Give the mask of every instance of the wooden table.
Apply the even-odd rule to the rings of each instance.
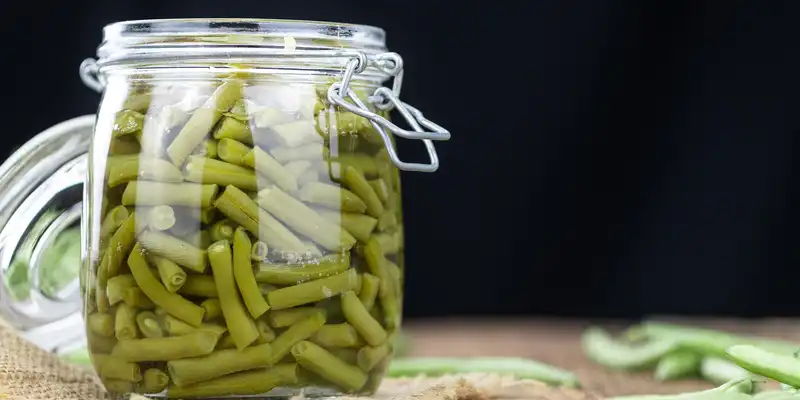
[[[573,371],[578,375],[585,389],[605,395],[643,394],[652,393],[672,393],[709,388],[713,386],[701,380],[685,380],[669,382],[657,382],[652,377],[652,371],[637,373],[610,371],[591,362],[583,354],[580,344],[580,334],[588,325],[587,321],[546,319],[530,320],[497,319],[493,320],[440,319],[409,321],[403,326],[411,341],[411,356],[508,356],[529,357]],[[798,321],[775,319],[753,320],[711,319],[683,319],[677,322],[755,335],[800,340],[800,325]],[[600,324],[611,329],[623,328],[624,324],[611,321]]]

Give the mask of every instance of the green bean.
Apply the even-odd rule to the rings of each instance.
[[[152,273],[139,245],[137,244],[131,252],[128,261],[130,269],[139,286],[147,297],[151,299],[155,304],[163,308],[170,314],[194,326],[200,326],[203,319],[204,312],[203,308],[198,306],[179,295],[167,291],[156,278]]]
[[[205,309],[204,321],[208,321],[216,318],[222,315],[222,311],[220,302],[218,298],[208,298],[201,303],[201,307]]]
[[[226,110],[233,106],[234,102],[242,95],[242,84],[238,81],[227,81],[220,86],[200,109],[196,110],[167,148],[167,153],[174,164],[180,166],[197,146],[205,139],[207,135],[222,116],[222,110]],[[215,134],[214,139],[220,139]]]
[[[363,174],[356,169],[350,166],[345,166],[342,178],[344,184],[348,186],[351,190],[363,200],[367,207],[366,213],[378,219],[384,213],[384,207],[374,189],[367,182]]]
[[[356,288],[359,281],[357,272],[353,269],[350,269],[345,272],[319,279],[279,289],[271,292],[267,294],[267,300],[272,309],[279,310],[289,308],[300,305],[316,302]]]
[[[147,225],[153,229],[159,231],[164,231],[171,228],[176,222],[174,210],[170,206],[164,205],[160,205],[151,208],[146,215]]]
[[[390,350],[389,345],[385,343],[377,347],[365,346],[359,350],[357,356],[357,364],[364,372],[369,372],[375,368],[378,364],[389,356]]]
[[[735,345],[726,350],[728,357],[739,366],[755,374],[795,387],[800,386],[800,374],[796,373],[800,370],[800,360],[792,356],[773,352],[751,345]]]
[[[298,120],[277,125],[270,127],[277,141],[283,147],[295,148],[299,146],[311,143],[320,143],[324,140],[317,132],[313,121],[309,120]]]
[[[257,146],[252,149],[243,157],[242,162],[246,165],[254,169],[269,179],[282,189],[288,192],[295,192],[298,188],[296,178],[271,156]]]
[[[221,160],[236,165],[243,166],[244,164],[242,160],[247,153],[250,152],[251,148],[241,142],[228,138],[224,138],[219,141],[218,148],[218,155]]]
[[[133,287],[125,290],[123,294],[123,299],[124,303],[131,307],[141,309],[154,309],[155,305],[144,293],[139,287]]]
[[[388,231],[396,227],[398,223],[397,217],[395,213],[391,210],[386,210],[382,216],[378,220],[377,226],[379,231],[384,232]],[[399,243],[396,242],[392,244],[396,247],[399,247]]]
[[[260,292],[254,275],[250,257],[251,255],[251,243],[245,230],[241,227],[236,229],[233,240],[233,273],[242,298],[247,309],[252,317],[256,319],[268,311],[270,307]]]
[[[260,344],[269,343],[275,340],[276,336],[275,332],[263,318],[259,318],[261,319],[256,320],[256,326],[259,333],[259,337],[255,343]]]
[[[370,310],[374,307],[380,287],[380,278],[368,273],[362,273],[362,286],[359,298],[365,309]]]
[[[250,255],[251,261],[258,262],[264,262],[267,260],[269,252],[269,247],[265,242],[257,241],[252,244],[251,254]]]
[[[676,349],[676,342],[672,340],[654,340],[640,346],[631,346],[615,340],[605,331],[599,328],[594,327],[586,330],[583,335],[581,341],[584,351],[590,359],[606,367],[618,369],[640,369],[649,367],[654,365],[663,357]]]
[[[218,154],[218,141],[214,139],[206,139],[195,148],[191,155],[200,156],[211,159],[217,158]]]
[[[297,382],[297,364],[283,364],[269,368],[237,373],[183,387],[171,385],[168,389],[167,394],[169,398],[206,398],[233,395],[239,396],[264,394],[278,387],[292,385]]]
[[[339,163],[343,166],[348,166],[352,167],[367,177],[376,177],[378,174],[377,164],[373,158],[363,153],[355,153],[351,154],[340,154],[335,158],[330,161]]]
[[[366,242],[372,234],[378,224],[379,220],[367,215],[357,213],[345,212],[323,209],[316,209],[319,215],[336,224],[340,225],[353,236],[360,241]]]
[[[116,114],[112,131],[112,137],[117,137],[131,134],[141,130],[144,124],[144,116],[143,114],[133,110],[122,110]]]
[[[104,242],[116,232],[116,231],[129,216],[128,210],[125,206],[119,205],[108,211],[101,224],[99,235],[100,241]]]
[[[237,346],[237,349],[241,350],[253,343],[260,336],[253,320],[247,312],[237,291],[233,270],[232,252],[228,241],[218,241],[211,245],[208,250],[215,282],[219,296],[223,314],[229,331]]]
[[[168,385],[170,380],[167,374],[159,369],[155,368],[150,368],[144,371],[142,384],[138,386],[138,390],[144,393],[153,394],[162,392]]]
[[[350,348],[329,348],[325,350],[327,350],[333,355],[348,364],[354,365],[358,365],[358,354],[360,349]]]
[[[378,241],[378,242],[382,252],[386,255],[390,255],[395,254],[399,251],[399,246],[394,237],[391,235],[384,233],[379,233],[372,236]]]
[[[109,304],[113,306],[123,300],[123,293],[129,288],[136,286],[136,282],[132,275],[128,274],[118,275],[109,279],[107,283],[107,297]]]
[[[232,240],[234,233],[234,227],[229,220],[225,219],[221,219],[212,225],[209,230],[210,236],[213,242],[224,240]]]
[[[342,310],[347,320],[365,340],[368,343],[373,346],[377,346],[383,344],[386,340],[387,334],[379,322],[372,317],[354,292],[349,291],[341,294]]]
[[[229,333],[225,333],[220,339],[215,349],[217,350],[230,349],[236,349],[236,345]]]
[[[113,379],[107,378],[109,379],[101,379],[103,385],[109,393],[115,393],[124,394],[132,392],[134,389],[134,382],[127,381],[123,380]]]
[[[193,183],[169,183],[146,181],[132,181],[127,184],[122,196],[122,204],[128,206],[144,206],[165,205],[195,207],[210,207],[212,204],[218,192],[218,186]]]
[[[356,391],[365,385],[368,377],[362,370],[337,358],[321,347],[313,343],[306,341],[301,341],[292,347],[291,353],[298,363],[302,367],[341,387],[347,391]]]
[[[327,348],[334,347],[359,347],[363,345],[363,342],[352,325],[345,323],[339,324],[327,324],[321,327],[310,340],[315,343]]]
[[[701,356],[695,353],[687,351],[678,351],[666,355],[658,361],[654,376],[657,381],[664,381],[678,379],[694,375],[699,371],[701,360]]]
[[[140,155],[138,154],[127,154],[125,155],[113,155],[106,158],[106,163],[105,167],[104,176],[107,178],[109,174],[112,169],[117,168],[122,164],[133,162],[138,162]]]
[[[224,117],[219,125],[213,134],[213,137],[218,140],[229,139],[252,145],[253,143],[253,139],[248,122],[246,121],[242,121],[229,117]]]
[[[201,331],[207,331],[215,334],[220,337],[227,332],[227,328],[221,325],[213,323],[203,323],[200,327],[196,328],[176,318],[166,314],[163,318],[163,323],[165,330],[173,336],[178,336],[185,335]]]
[[[232,164],[226,163],[227,166],[214,165],[210,162],[215,160],[200,158],[190,158],[185,167],[185,178],[187,181],[206,184],[214,184],[222,186],[231,185],[238,187],[244,190],[258,190],[259,186],[259,182],[255,172],[251,170]],[[229,167],[235,167],[235,170]]]
[[[389,202],[390,196],[390,189],[388,185],[385,180],[378,178],[380,179],[370,180],[368,182],[385,206]]]
[[[112,325],[112,333],[110,337],[101,336],[90,330],[87,330],[86,334],[87,336],[87,349],[93,353],[100,354],[109,354],[112,350],[115,345],[116,345],[117,341],[113,334],[113,322]]]
[[[219,350],[205,356],[196,358],[168,361],[167,367],[173,382],[177,386],[182,387],[196,383],[205,381],[238,372],[269,366],[272,350],[270,344],[263,344],[257,346],[249,347],[242,350]]]
[[[337,274],[342,272],[348,269],[350,265],[350,257],[348,252],[341,254],[335,254],[323,257],[315,263],[299,264],[259,264],[255,274],[256,281],[264,283],[269,283],[279,285],[293,285]]]
[[[136,316],[136,322],[139,330],[145,338],[158,338],[164,336],[163,330],[156,315],[150,311],[141,311]]]
[[[141,147],[139,143],[135,137],[127,136],[122,137],[114,138],[110,141],[109,150],[109,156],[122,155],[126,155],[137,154],[141,152]]]
[[[307,249],[304,243],[281,223],[263,210],[243,192],[234,186],[227,186],[225,190],[216,201],[215,206],[230,219],[243,227],[259,238],[278,250],[289,252],[304,253]]]
[[[123,380],[130,382],[139,382],[142,378],[141,372],[137,364],[120,359],[116,357],[105,354],[94,354],[91,356],[98,375],[102,378]]]
[[[298,193],[299,199],[305,202],[347,212],[364,213],[367,209],[366,204],[360,197],[346,189],[336,186],[324,183],[316,182],[309,182],[302,187]]]
[[[187,278],[186,272],[177,264],[166,258],[157,256],[153,256],[151,261],[155,264],[159,276],[162,282],[168,291],[172,293],[178,292],[186,282]]]
[[[132,308],[123,303],[117,306],[115,314],[115,337],[119,340],[128,340],[138,338],[138,332],[136,322],[136,311]]]
[[[87,318],[87,325],[90,331],[102,337],[113,337],[115,333],[114,319],[112,315],[104,312],[94,312],[96,313],[89,314]]]
[[[289,354],[294,345],[313,336],[326,322],[326,317],[325,312],[321,310],[317,310],[317,312],[303,319],[292,325],[282,333],[276,337],[274,341],[271,343],[273,352],[271,362],[275,363],[279,361]]]
[[[112,351],[111,355],[132,362],[157,361],[169,361],[179,359],[197,357],[209,354],[213,351],[218,339],[215,333],[208,331],[201,330],[191,334],[180,336],[157,338],[147,338],[119,341]]]
[[[400,298],[401,294],[397,290],[398,285],[394,282],[394,277],[390,274],[386,265],[387,261],[381,249],[378,241],[373,236],[365,245],[361,247],[360,251],[365,259],[369,269],[372,274],[379,278],[380,288],[378,294],[384,316],[384,323],[389,328],[394,328],[399,325],[400,315]]]
[[[147,231],[139,235],[139,243],[147,250],[174,262],[183,267],[199,273],[204,273],[208,264],[207,252],[175,237],[170,235],[158,232]]]
[[[275,328],[284,328],[293,325],[299,321],[317,313],[324,311],[316,307],[295,307],[282,310],[276,310],[270,311],[267,315],[270,325]]]
[[[187,276],[186,282],[180,290],[179,292],[184,295],[201,297],[212,298],[218,297],[218,293],[217,286],[212,276],[192,274]]]
[[[754,377],[749,372],[732,362],[725,359],[714,357],[704,357],[701,362],[700,367],[700,375],[706,380],[719,385],[733,380]]]
[[[435,377],[450,374],[489,373],[513,376],[517,379],[531,379],[550,384],[568,387],[579,387],[578,377],[571,372],[534,360],[512,357],[478,357],[472,358],[456,357],[452,358],[446,357],[413,357],[411,358],[396,358],[390,363],[387,373],[388,377],[412,377],[420,375],[425,375],[429,377]]]
[[[167,161],[156,158],[138,158],[126,162],[113,164],[108,173],[108,186],[112,188],[139,179],[146,181],[151,181],[173,183],[177,183],[182,182],[183,177],[179,169]]]
[[[108,278],[116,276],[127,253],[130,252],[135,243],[136,235],[136,219],[135,212],[131,212],[128,217],[114,234],[109,241],[108,249],[104,254],[97,276],[97,291],[105,293]]]
[[[286,147],[276,147],[271,150],[270,153],[275,160],[281,163],[287,163],[296,160],[315,160],[324,159],[327,153],[327,150],[322,143],[311,143],[292,148]]]
[[[677,394],[655,395],[634,395],[611,397],[610,400],[702,400],[717,400],[721,399],[728,400],[742,400],[753,399],[749,394],[753,391],[755,385],[752,379],[744,379],[742,380],[730,381],[716,388],[700,391]]]

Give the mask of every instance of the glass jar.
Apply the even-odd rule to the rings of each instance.
[[[449,133],[423,117],[420,112],[398,100],[403,62],[397,54],[385,52],[383,31],[374,27],[299,21],[236,20],[155,20],[117,23],[106,27],[98,61],[87,60],[82,67],[84,82],[103,91],[91,147],[85,198],[86,268],[82,283],[87,339],[93,365],[109,391],[184,398],[232,396],[354,393],[371,394],[379,385],[392,354],[401,319],[403,291],[403,230],[399,169],[432,172],[439,164],[431,140],[448,140]],[[424,140],[432,162],[426,165],[400,162],[390,134]],[[388,111],[395,107],[414,130],[406,131],[388,121]],[[381,87],[394,76],[393,89]]]

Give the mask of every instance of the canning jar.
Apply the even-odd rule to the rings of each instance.
[[[84,81],[103,92],[90,151],[88,180],[85,191],[86,268],[82,283],[87,340],[95,369],[110,392],[164,395],[172,398],[333,393],[370,394],[378,387],[393,352],[393,340],[401,324],[403,289],[403,228],[399,169],[431,172],[439,165],[431,140],[447,140],[450,134],[398,99],[402,74],[402,58],[385,50],[383,31],[374,27],[299,21],[236,20],[154,20],[117,23],[106,27],[98,61],[87,60],[82,67]],[[400,162],[391,134],[424,140],[431,159],[427,165]],[[387,120],[390,108],[399,111],[414,131],[405,130]],[[393,88],[381,86],[394,77]]]

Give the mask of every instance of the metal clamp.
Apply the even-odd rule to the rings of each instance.
[[[381,137],[392,161],[399,169],[408,171],[433,172],[437,170],[439,166],[438,156],[432,141],[442,141],[450,139],[450,133],[442,127],[425,118],[419,110],[401,101],[399,97],[402,84],[403,68],[402,58],[397,53],[384,53],[370,59],[364,54],[351,58],[346,65],[344,73],[341,81],[333,84],[328,91],[328,101],[368,120]],[[357,96],[350,86],[350,82],[354,74],[363,72],[367,67],[369,62],[394,78],[392,90],[386,87],[378,88],[368,100],[381,110],[396,108],[414,131],[405,130],[392,123],[387,119],[371,111]],[[422,140],[425,145],[430,160],[428,164],[403,162],[399,157],[389,135],[384,128],[401,138]],[[423,126],[430,130],[425,132]],[[347,98],[353,101],[348,103]]]
[[[79,72],[81,79],[86,86],[96,91],[101,93],[105,86],[105,82],[101,80],[101,76],[99,73],[99,67],[96,60],[92,58],[87,58],[80,64]]]

